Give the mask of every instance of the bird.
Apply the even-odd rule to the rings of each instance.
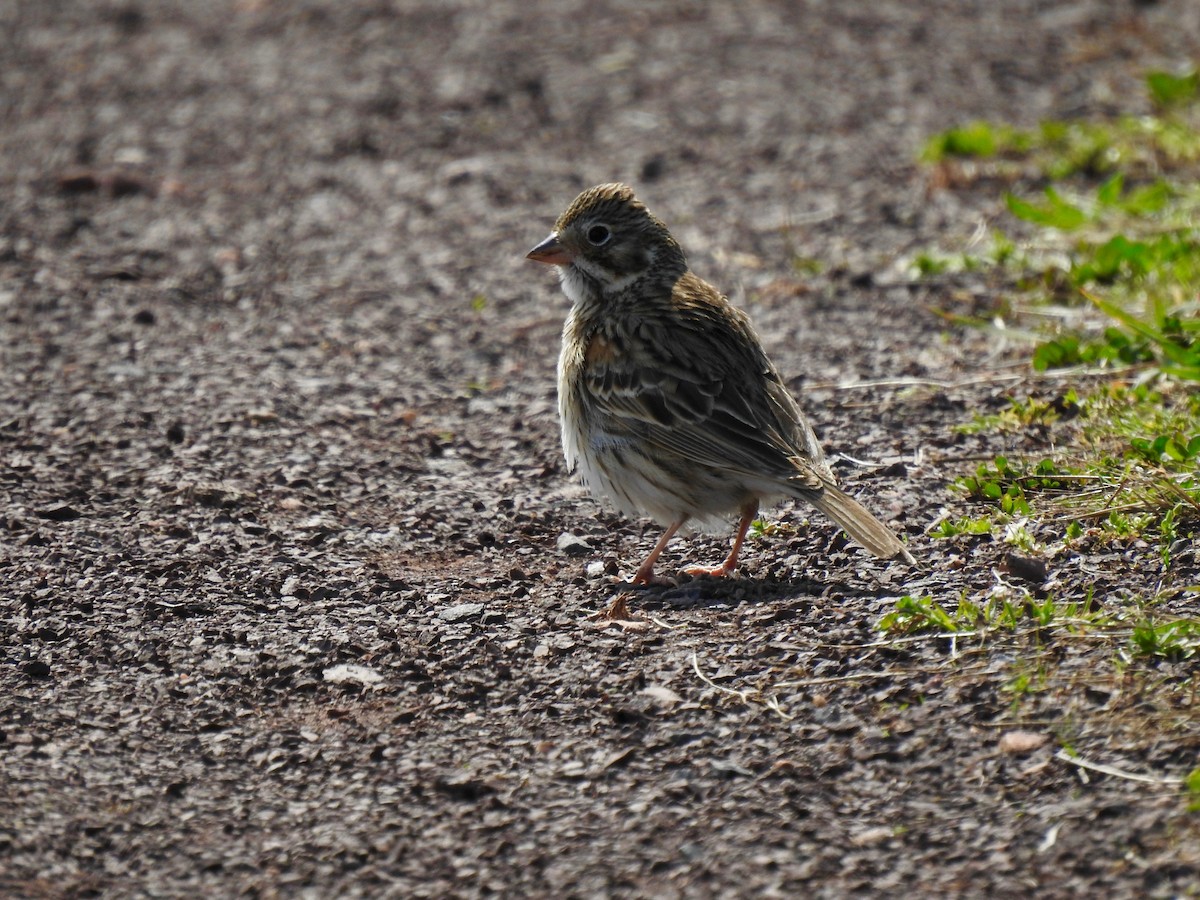
[[[624,183],[608,183],[582,191],[557,220],[550,235],[527,252],[527,259],[556,267],[563,292],[570,301],[557,368],[558,405],[563,452],[568,466],[596,497],[609,500],[626,516],[648,515],[666,530],[628,582],[635,585],[661,584],[654,567],[669,541],[682,529],[717,530],[739,516],[730,552],[719,565],[685,567],[688,575],[729,576],[736,570],[745,538],[762,505],[798,497],[820,510],[875,556],[916,561],[895,534],[859,502],[839,488],[814,431],[764,349],[746,314],[690,269],[681,245]]]

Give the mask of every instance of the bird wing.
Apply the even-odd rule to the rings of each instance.
[[[819,445],[779,375],[763,351],[746,317],[709,285],[689,273],[676,284],[670,307],[645,308],[610,338],[594,338],[585,362],[585,385],[608,429],[631,432],[654,447],[692,462],[758,478],[777,478],[789,482],[793,489],[819,491],[832,480]]]

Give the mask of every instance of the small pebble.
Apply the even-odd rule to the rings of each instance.
[[[564,532],[557,538],[557,548],[559,552],[572,556],[578,556],[590,553],[592,549],[589,543],[581,537],[569,532]]]
[[[454,605],[441,610],[438,614],[439,618],[447,622],[456,623],[479,617],[484,612],[484,604],[469,602]]]

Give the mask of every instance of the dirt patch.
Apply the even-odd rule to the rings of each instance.
[[[1016,395],[1066,386],[1027,380],[1027,352],[948,325],[933,309],[986,310],[997,298],[969,279],[914,285],[897,263],[907,251],[965,238],[1000,212],[993,193],[937,189],[912,160],[925,135],[980,116],[1030,125],[1044,117],[1130,109],[1143,70],[1197,59],[1200,10],[1191,1],[1063,3],[781,3],[239,3],[0,4],[0,303],[5,339],[0,346],[0,616],[0,889],[15,896],[229,895],[838,896],[861,894],[1168,896],[1198,889],[1198,833],[1178,788],[1081,769],[1053,755],[1062,744],[1124,771],[1178,775],[1196,766],[1195,672],[1183,662],[1121,671],[1082,641],[1062,642],[1052,682],[1016,704],[1010,687],[1037,636],[1022,632],[979,648],[941,640],[883,641],[873,625],[905,594],[953,599],[994,589],[1006,548],[984,540],[929,541],[924,532],[940,515],[970,511],[946,486],[994,452],[1035,455],[1046,435],[955,435],[951,427]],[[658,532],[600,509],[565,476],[558,447],[553,368],[565,305],[548,273],[521,258],[582,186],[626,179],[684,243],[695,269],[743,304],[822,436],[846,484],[908,536],[922,570],[870,561],[801,508],[772,514],[781,527],[749,546],[741,578],[642,591],[632,605],[657,621],[631,632],[592,623]],[[1053,591],[1115,605],[1160,577],[1149,548],[1100,546],[1054,562]],[[698,536],[672,544],[661,569],[722,557],[722,540]],[[1175,570],[1197,581],[1195,553]]]

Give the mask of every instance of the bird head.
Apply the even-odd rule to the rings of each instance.
[[[625,184],[604,184],[589,189],[580,194],[556,222],[553,232],[526,255],[529,259],[557,266],[568,296],[577,301],[584,296],[605,295],[623,291],[649,274],[659,275],[672,282],[686,270],[686,262],[680,248],[664,224],[650,213]]]

